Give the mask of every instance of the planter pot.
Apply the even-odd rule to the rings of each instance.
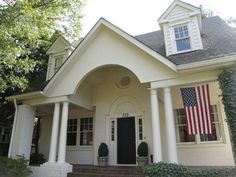
[[[103,167],[108,165],[108,157],[97,157],[98,163],[98,165]]]
[[[143,167],[147,165],[148,165],[148,156],[144,157],[137,157],[138,166]]]

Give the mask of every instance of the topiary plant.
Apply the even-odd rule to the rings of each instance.
[[[99,145],[98,152],[98,156],[101,157],[107,157],[109,152],[108,148],[106,143],[102,143]]]
[[[148,155],[148,144],[145,142],[141,142],[138,147],[138,156],[143,157],[149,156]]]

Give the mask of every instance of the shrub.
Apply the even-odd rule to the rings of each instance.
[[[101,143],[98,150],[98,156],[100,157],[104,157],[108,156],[109,150],[108,152],[108,148],[106,144],[107,143]]]
[[[171,164],[160,162],[158,163],[149,165],[145,167],[144,172],[145,176],[152,177],[232,177],[236,175],[236,170],[235,168],[209,169],[197,168],[193,168],[175,164]]]
[[[138,156],[143,157],[149,156],[148,155],[148,144],[145,142],[141,142],[138,147],[138,151],[137,149],[138,153]]]
[[[27,166],[27,160],[23,159],[25,158],[13,159],[9,159],[6,157],[0,157],[0,177],[28,177],[31,173],[30,169]]]
[[[30,165],[37,165],[42,164],[47,161],[45,160],[47,159],[45,159],[43,154],[39,153],[40,154],[33,153],[32,155],[31,153],[30,160]]]

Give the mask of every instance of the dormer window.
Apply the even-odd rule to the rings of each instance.
[[[191,49],[190,40],[190,38],[187,25],[182,25],[184,26],[179,26],[174,28],[174,30],[176,45],[177,51],[180,52],[184,51],[189,50]]]
[[[63,55],[58,55],[60,56],[56,56],[55,59],[54,72],[55,73],[56,73],[62,64],[63,62]]]

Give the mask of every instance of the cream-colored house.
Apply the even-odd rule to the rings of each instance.
[[[84,164],[97,165],[97,150],[100,143],[105,142],[109,149],[109,165],[119,166],[136,165],[136,150],[140,142],[144,141],[148,143],[149,149],[149,157],[153,157],[154,162],[164,161],[177,163],[190,166],[234,166],[234,162],[228,127],[220,96],[221,92],[217,81],[218,75],[223,69],[234,67],[236,63],[236,31],[218,17],[201,18],[201,11],[196,7],[178,0],[175,0],[158,20],[161,30],[137,36],[131,36],[106,20],[101,18],[81,42],[75,47],[61,37],[55,41],[48,51],[49,58],[46,82],[39,85],[32,91],[8,97],[8,100],[14,101],[16,105],[16,111],[9,156],[14,158],[18,155],[23,155],[29,159],[31,146],[34,118],[38,117],[42,118],[39,151],[47,158],[47,162],[39,167],[32,167],[35,177],[65,177],[67,172],[72,170],[72,164]],[[180,88],[199,85],[208,82],[210,89],[210,97],[212,109],[214,132],[210,135],[188,135]]]

